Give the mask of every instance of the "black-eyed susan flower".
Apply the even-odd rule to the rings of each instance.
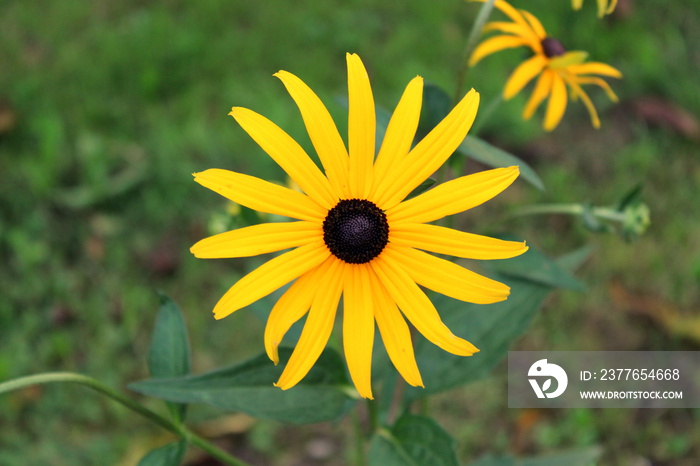
[[[622,74],[612,66],[599,62],[587,62],[588,53],[580,51],[569,51],[555,38],[548,36],[540,21],[528,11],[515,9],[504,0],[497,0],[495,6],[513,21],[509,22],[490,22],[485,25],[484,32],[497,31],[502,33],[485,40],[476,47],[469,60],[470,67],[485,57],[502,50],[524,46],[530,48],[534,55],[519,65],[510,76],[505,85],[503,95],[506,100],[515,96],[532,80],[539,75],[535,87],[523,112],[523,119],[529,119],[544,100],[548,98],[543,125],[545,130],[550,131],[556,127],[565,113],[569,91],[573,100],[581,99],[589,112],[593,126],[599,128],[600,122],[597,112],[591,100],[581,86],[585,84],[593,84],[601,87],[612,101],[617,102],[617,97],[607,82],[598,76],[621,78]]]
[[[611,14],[614,10],[617,4],[617,0],[597,0],[598,17],[602,17],[605,15]],[[575,10],[580,10],[583,4],[583,0],[572,0],[572,5]]]
[[[200,241],[190,249],[199,258],[243,257],[290,249],[241,278],[215,305],[214,314],[218,320],[293,282],[275,304],[268,319],[264,337],[267,354],[277,364],[279,344],[291,326],[308,313],[300,339],[276,385],[286,390],[299,382],[312,367],[330,338],[341,294],[343,298],[343,346],[351,378],[362,397],[372,398],[370,374],[375,321],[393,364],[411,386],[424,386],[414,356],[407,320],[430,341],[452,354],[468,356],[478,351],[471,343],[450,333],[420,285],[454,298],[475,303],[491,303],[507,299],[509,287],[424,251],[474,259],[510,258],[526,251],[525,243],[497,240],[427,223],[471,208],[491,199],[512,183],[519,174],[517,167],[495,169],[454,179],[406,201],[406,196],[444,163],[464,139],[476,115],[480,95],[473,90],[425,138],[411,149],[421,110],[423,79],[417,76],[409,83],[388,125],[382,145],[375,159],[375,108],[368,75],[358,55],[348,54],[349,119],[347,149],[327,109],[313,91],[295,76],[283,70],[276,74],[297,104],[325,174],[313,162],[298,143],[268,119],[248,109],[234,107],[230,114],[302,189],[303,193],[240,173],[214,168],[194,175],[197,182],[235,202],[255,210],[290,217],[296,221],[261,224],[226,232]]]

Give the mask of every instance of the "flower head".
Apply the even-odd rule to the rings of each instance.
[[[617,0],[597,0],[598,16],[600,19],[605,15],[611,14],[614,11],[617,4]],[[572,0],[572,5],[575,10],[580,10],[583,4],[583,0]]]
[[[190,249],[197,258],[245,257],[292,248],[250,272],[229,289],[213,309],[218,320],[293,282],[272,308],[265,330],[265,347],[269,358],[278,363],[278,347],[289,328],[308,313],[300,339],[276,386],[287,389],[298,383],[312,367],[329,339],[341,295],[343,299],[343,345],[349,372],[360,395],[371,399],[371,356],[376,323],[393,364],[410,385],[423,386],[413,351],[410,332],[404,316],[430,341],[452,354],[468,356],[478,351],[471,343],[450,333],[435,308],[419,285],[467,302],[490,303],[506,299],[510,288],[424,251],[476,259],[496,259],[516,256],[527,250],[525,243],[497,240],[426,223],[472,208],[492,198],[512,183],[519,174],[517,167],[495,169],[454,179],[406,201],[408,194],[442,165],[464,139],[476,115],[479,96],[473,89],[425,138],[411,149],[421,110],[423,79],[417,76],[408,85],[388,125],[382,145],[375,159],[375,109],[369,78],[360,57],[348,53],[349,120],[347,149],[327,109],[313,91],[295,76],[282,70],[276,74],[297,104],[325,174],[313,162],[298,143],[268,119],[248,109],[234,107],[230,114],[302,189],[302,193],[250,176],[213,168],[194,175],[197,182],[235,202],[255,210],[290,217],[296,221],[254,225],[203,239]]]
[[[551,131],[558,125],[566,109],[569,91],[573,100],[580,98],[589,112],[593,126],[599,128],[600,122],[597,112],[591,100],[582,87],[583,84],[593,84],[601,87],[612,101],[617,102],[617,97],[606,81],[598,76],[621,78],[622,74],[612,66],[599,62],[587,62],[588,53],[580,51],[569,51],[556,39],[548,35],[539,20],[526,10],[517,10],[504,0],[497,0],[495,6],[512,20],[512,22],[490,22],[484,27],[484,31],[498,31],[503,33],[486,39],[476,47],[469,61],[471,67],[485,57],[501,50],[525,46],[530,48],[534,55],[519,65],[510,76],[505,86],[503,95],[506,100],[515,96],[532,80],[539,75],[534,89],[523,113],[523,119],[529,119],[544,100],[548,98],[543,126],[545,130]]]

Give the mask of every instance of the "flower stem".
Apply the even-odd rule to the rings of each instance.
[[[6,393],[30,386],[58,382],[70,382],[84,385],[106,396],[179,436],[188,442],[207,452],[213,457],[228,465],[239,466],[248,466],[245,462],[238,460],[201,437],[188,430],[185,426],[160,415],[128,397],[107,386],[95,379],[81,374],[66,372],[48,372],[14,379],[0,383],[0,394]]]
[[[462,62],[459,70],[455,95],[455,103],[459,101],[469,67],[468,61],[473,51],[485,25],[493,9],[496,0],[486,0],[480,9],[474,22],[463,53]]]
[[[579,204],[536,204],[518,209],[513,215],[518,216],[549,214],[565,214],[579,216],[584,214],[586,206]],[[590,211],[592,215],[598,218],[608,220],[621,222],[625,220],[624,212],[620,212],[610,208],[602,207],[593,207]]]

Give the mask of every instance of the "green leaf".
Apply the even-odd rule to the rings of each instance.
[[[185,453],[187,445],[186,441],[183,441],[171,443],[151,451],[142,458],[138,464],[138,466],[175,466],[181,463]]]
[[[411,387],[407,389],[406,399],[410,401],[484,378],[505,356],[513,341],[525,332],[547,296],[556,287],[578,282],[555,262],[531,248],[526,254],[506,261],[495,261],[491,263],[492,271],[489,276],[510,286],[511,294],[507,300],[488,305],[466,303],[434,293],[430,295],[444,322],[456,334],[465,338],[481,350],[471,357],[461,357],[447,353],[424,339],[417,340],[415,349],[419,367],[426,387],[424,389]]]
[[[643,188],[643,184],[640,182],[627,192],[618,203],[616,210],[621,212],[631,205],[635,204],[641,201],[641,195]]]
[[[147,360],[150,376],[155,378],[184,376],[190,374],[190,349],[187,331],[183,316],[178,306],[167,296],[160,294],[161,303],[157,314]],[[168,403],[169,408],[177,420],[184,419],[186,409],[185,405]]]
[[[423,98],[420,119],[416,137],[416,141],[420,140],[424,137],[447,116],[453,107],[453,103],[451,98],[443,89],[436,85],[431,83],[425,83],[423,91]]]
[[[468,466],[589,466],[595,464],[602,454],[602,449],[597,446],[583,448],[538,457],[518,458],[509,455],[503,456],[494,456],[488,455],[474,462],[470,462]]]
[[[555,288],[560,288],[581,291],[585,289],[585,286],[556,261],[550,259],[540,252],[532,247],[527,252],[515,258],[506,260],[490,261],[485,264],[487,268],[507,277],[511,277],[525,280]],[[501,239],[518,240],[511,237],[504,237]]]
[[[544,184],[532,167],[521,159],[501,149],[494,146],[475,136],[467,136],[458,148],[457,152],[493,168],[508,167],[518,165],[520,170],[521,177],[539,190],[544,190]]]
[[[419,195],[426,191],[433,186],[436,182],[437,181],[431,178],[428,178],[415,188],[405,199],[409,199]]]
[[[338,353],[327,348],[306,377],[296,386],[288,390],[282,390],[274,386],[292,352],[292,348],[280,348],[280,365],[276,366],[263,354],[238,364],[200,375],[163,379],[150,379],[130,384],[129,388],[143,394],[181,403],[204,403],[229,411],[240,411],[257,418],[271,419],[298,424],[316,423],[336,419],[346,412],[357,401],[352,397],[353,391],[347,379],[344,363]]]
[[[594,251],[594,247],[590,245],[586,245],[563,255],[556,259],[556,264],[568,272],[572,272],[576,270],[585,262],[586,262],[593,252]]]
[[[459,465],[454,448],[454,440],[434,421],[430,418],[406,413],[400,417],[390,431],[382,430],[375,434],[370,445],[369,458],[369,466],[420,466],[424,465],[439,466],[455,466]]]

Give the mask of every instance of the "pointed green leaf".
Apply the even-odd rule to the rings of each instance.
[[[186,441],[182,441],[170,443],[162,447],[152,450],[142,458],[138,464],[138,466],[176,466],[180,464],[184,456],[187,445]]]
[[[591,255],[594,250],[594,247],[590,245],[586,245],[563,255],[556,259],[556,264],[568,272],[572,272],[578,269]]]
[[[369,457],[369,466],[420,466],[424,465],[439,466],[455,466],[459,465],[454,448],[454,441],[432,418],[405,413],[390,430],[380,430],[373,438],[370,446]]]
[[[309,373],[297,386],[287,390],[282,390],[274,386],[292,352],[291,348],[280,348],[280,363],[277,367],[263,354],[233,366],[222,368],[201,375],[162,379],[151,379],[129,384],[130,389],[151,396],[181,403],[205,403],[224,410],[244,412],[254,417],[278,420],[298,424],[321,422],[336,419],[346,412],[357,401],[351,396],[354,392],[347,379],[344,363],[339,355],[331,349],[326,349]]]
[[[544,190],[544,184],[532,167],[521,159],[501,149],[494,146],[475,136],[467,136],[456,151],[485,165],[496,168],[515,166],[519,166],[521,177],[539,190]]]
[[[161,293],[160,298],[161,304],[157,314],[153,333],[148,355],[148,366],[151,377],[155,378],[184,376],[190,373],[190,349],[187,329],[180,308],[169,298]],[[182,420],[185,414],[186,406],[177,404],[169,404],[169,408],[177,420]]]

